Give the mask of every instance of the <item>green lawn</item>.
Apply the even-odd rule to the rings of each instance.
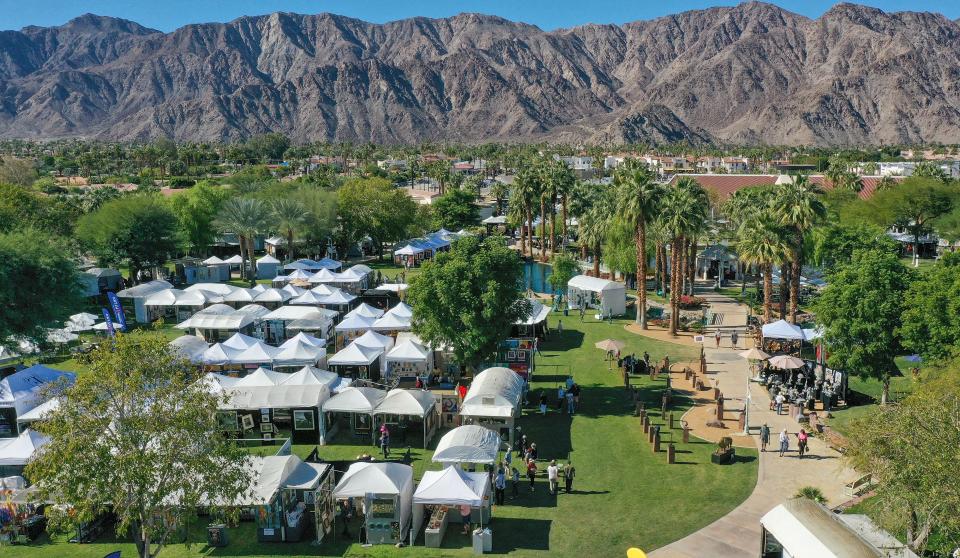
[[[548,459],[573,460],[578,472],[573,495],[548,496],[545,478],[538,480],[535,494],[522,487],[520,497],[493,511],[494,553],[516,556],[623,556],[627,547],[638,546],[648,551],[678,539],[716,520],[746,499],[757,482],[757,453],[751,450],[742,450],[739,462],[729,466],[710,465],[709,456],[715,445],[698,439],[682,445],[678,431],[667,432],[664,425],[664,440],[677,442],[677,464],[667,465],[665,453],[653,454],[617,372],[609,371],[602,352],[593,346],[599,339],[612,338],[627,342],[624,354],[649,352],[655,361],[667,353],[674,362],[695,358],[695,348],[641,338],[622,329],[629,320],[616,320],[611,324],[553,314],[550,319],[554,329],[558,319],[563,319],[563,335],[552,334],[543,347],[532,389],[547,389],[549,400],[554,401],[556,387],[570,373],[583,388],[580,412],[574,418],[553,409],[542,417],[531,405],[519,421],[522,431],[538,445],[543,470]],[[305,544],[256,544],[250,523],[229,531],[230,546],[224,549],[207,549],[200,529],[190,535],[197,543],[190,548],[178,543],[161,553],[167,557],[230,556],[464,556],[471,555],[468,538],[449,531],[443,549],[377,547],[367,548],[338,541],[315,547]],[[3,556],[13,558],[68,556],[99,558],[115,548],[133,554],[132,545],[109,540],[76,547],[44,539],[38,544],[4,550]],[[358,442],[320,447],[320,455],[328,460],[350,459],[362,452],[374,453],[374,447]],[[636,382],[650,408],[656,407],[665,382],[645,379]],[[440,468],[428,460],[432,452],[412,449],[416,478],[425,470]],[[677,417],[691,403],[680,399],[675,406]],[[295,446],[296,453],[306,455],[312,446]],[[659,412],[653,412],[654,423],[660,423]],[[534,404],[539,394],[535,391],[529,400]]]
[[[878,407],[882,392],[882,384],[879,380],[871,379],[865,379],[852,376],[849,381],[849,389],[853,392],[851,396],[851,405],[846,408],[831,411],[832,418],[828,421],[829,426],[842,434],[848,434],[851,423],[857,419],[871,413]],[[896,362],[904,375],[892,378],[890,389],[890,400],[896,401],[911,393],[914,385],[912,377],[909,371],[913,365],[906,362],[902,357],[897,357]]]

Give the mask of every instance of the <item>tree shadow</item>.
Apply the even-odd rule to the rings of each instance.
[[[549,551],[549,544],[551,525],[551,521],[547,520],[524,518],[500,518],[494,517],[490,526],[493,533],[493,553],[504,554],[518,550]]]

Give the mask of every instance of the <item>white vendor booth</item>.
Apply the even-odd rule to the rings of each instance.
[[[24,468],[38,449],[49,441],[50,439],[31,429],[26,429],[16,438],[0,440],[0,478],[12,476],[22,476]]]
[[[386,368],[386,379],[391,380],[397,378],[422,377],[430,373],[433,369],[434,358],[433,353],[429,348],[410,339],[398,343],[385,356]]]
[[[461,407],[460,416],[464,424],[476,424],[490,429],[513,444],[515,417],[520,416],[520,406],[523,395],[524,381],[517,373],[508,368],[494,367],[485,370],[475,377],[465,396]]]
[[[436,432],[439,421],[437,399],[430,391],[415,389],[398,389],[388,391],[385,398],[378,404],[374,411],[377,422],[387,424],[390,430],[392,440],[396,440],[403,444],[407,444],[407,434],[409,426],[409,417],[418,417],[421,422],[423,438],[423,448],[427,447],[428,443]]]
[[[465,472],[455,465],[451,465],[440,471],[426,471],[414,494],[413,501],[413,528],[410,533],[417,533],[426,515],[429,519],[425,531],[425,547],[440,548],[448,522],[463,523],[457,506],[466,506],[471,507],[471,522],[482,525],[489,522],[491,506],[489,474],[482,472]]]
[[[386,396],[386,391],[370,387],[351,387],[344,389],[325,402],[322,409],[321,424],[321,444],[325,444],[337,431],[339,425],[332,414],[337,413],[349,415],[349,424],[351,433],[358,437],[369,437],[372,441],[375,434],[373,417],[375,409]]]
[[[36,365],[21,370],[0,380],[0,444],[5,439],[16,437],[19,433],[17,424],[19,417],[48,400],[54,394],[48,394],[45,390],[52,387],[61,382],[64,387],[74,384],[76,377],[75,373],[56,370],[40,365]]]
[[[567,303],[569,309],[579,309],[582,302],[585,309],[596,309],[600,315],[605,317],[610,314],[616,316],[623,315],[626,311],[626,289],[625,284],[585,275],[577,275],[568,282]]]
[[[762,541],[761,558],[873,558],[916,558],[915,554],[901,543],[866,518],[857,514],[835,514],[820,504],[806,498],[793,498],[774,508],[760,519]]]
[[[395,544],[404,540],[408,533],[411,516],[414,486],[412,466],[391,462],[359,462],[351,465],[333,490],[334,498],[338,500],[350,499],[355,510],[367,510],[364,519],[367,538],[366,542],[370,544]]]
[[[502,442],[500,436],[495,432],[477,425],[465,425],[453,429],[446,433],[440,440],[432,458],[433,462],[453,464],[467,463],[492,465],[496,463]]]

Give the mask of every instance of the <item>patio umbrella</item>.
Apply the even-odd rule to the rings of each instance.
[[[595,347],[603,350],[609,352],[614,352],[622,349],[625,347],[625,343],[619,340],[607,339],[595,343]]]
[[[92,326],[100,317],[91,313],[86,312],[82,312],[70,316],[68,321],[74,324],[82,326]]]
[[[740,357],[749,360],[765,360],[771,357],[770,355],[756,348],[752,348],[738,353]]]
[[[771,366],[782,369],[787,370],[802,368],[805,364],[804,361],[799,358],[787,355],[778,355],[768,359]]]

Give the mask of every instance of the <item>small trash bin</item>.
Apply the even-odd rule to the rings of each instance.
[[[478,528],[472,532],[472,548],[474,554],[484,554],[484,548],[482,530]]]
[[[209,547],[226,547],[228,543],[226,528],[226,524],[210,524],[207,529],[207,543]]]
[[[482,533],[483,547],[483,552],[492,552],[492,531],[488,528],[484,528]]]

